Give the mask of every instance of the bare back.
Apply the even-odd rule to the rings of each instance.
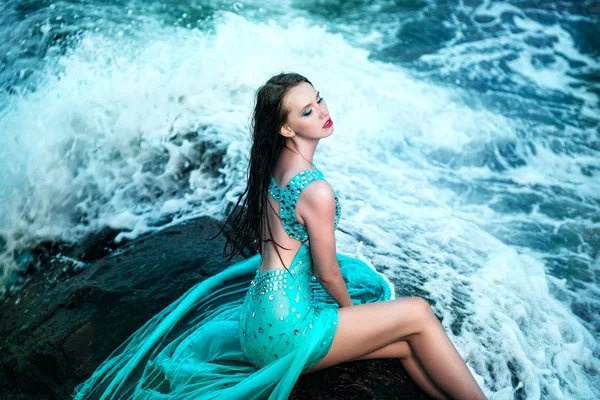
[[[260,268],[261,273],[273,269],[283,269],[282,260],[286,267],[289,267],[301,245],[301,241],[295,239],[289,236],[285,230],[280,220],[280,203],[274,199],[269,193],[267,197],[268,201],[266,213],[263,216],[263,237],[266,241],[262,243],[262,262]],[[277,173],[278,168],[276,167],[272,175],[276,182],[280,187],[284,187],[291,178],[304,169],[302,166],[295,165],[292,167]],[[304,225],[304,221],[301,215],[304,203],[299,199],[296,209],[296,217],[299,223]],[[269,239],[276,241],[282,247],[278,247],[280,259],[275,248],[275,243]]]
[[[285,269],[291,265],[302,244],[309,242],[308,229],[305,219],[313,216],[310,213],[315,211],[315,202],[320,206],[319,195],[325,188],[330,195],[333,191],[333,200],[335,200],[335,216],[333,229],[337,226],[341,211],[338,197],[325,180],[323,175],[314,164],[309,168],[302,168],[306,166],[294,164],[284,169],[276,168],[272,175],[267,197],[267,210],[264,216],[262,252],[262,257],[260,269],[261,273],[275,269]],[[313,226],[312,235],[316,234]],[[276,241],[278,246],[269,239]]]

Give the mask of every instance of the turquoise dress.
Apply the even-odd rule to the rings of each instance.
[[[272,177],[268,193],[280,204],[280,218],[284,229],[289,236],[301,242],[298,252],[288,269],[269,270],[262,274],[258,269],[247,294],[241,311],[239,329],[239,338],[245,355],[256,366],[263,367],[307,343],[314,342],[314,349],[299,356],[310,356],[307,360],[303,360],[306,368],[312,367],[326,355],[334,337],[338,319],[337,308],[329,306],[322,309],[320,304],[315,305],[312,286],[315,282],[310,255],[309,239],[306,227],[297,220],[295,214],[295,207],[303,189],[313,182],[324,178],[319,169],[302,171],[295,175],[282,190]],[[342,209],[335,191],[336,211],[334,225],[337,229]]]
[[[287,399],[302,371],[316,365],[329,351],[338,325],[338,306],[314,277],[313,272],[309,238],[305,228],[295,218],[295,207],[302,190],[315,181],[324,179],[323,173],[317,169],[301,171],[283,188],[278,187],[273,177],[268,192],[280,205],[280,219],[288,235],[302,243],[288,270],[280,269],[260,273],[261,258],[260,253],[233,264],[223,271],[197,284],[172,304],[152,318],[109,356],[88,379],[77,387],[73,395],[74,399],[245,399]],[[388,300],[393,297],[389,284],[383,277],[359,259],[335,253],[354,305]],[[339,199],[335,193],[336,205],[335,228],[342,214]]]

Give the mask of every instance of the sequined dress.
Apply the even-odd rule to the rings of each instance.
[[[284,188],[280,188],[272,177],[269,192],[274,199],[279,202],[280,218],[284,229],[289,236],[301,242],[298,252],[288,269],[275,269],[261,273],[257,270],[242,308],[238,332],[244,353],[255,366],[262,367],[298,348],[308,341],[314,341],[317,346],[306,364],[306,368],[311,367],[325,356],[331,345],[337,325],[338,315],[336,307],[328,307],[321,310],[314,305],[314,297],[311,283],[315,282],[310,257],[310,247],[307,229],[296,219],[295,210],[297,202],[303,190],[313,182],[324,179],[323,174],[318,169],[302,171],[295,175]],[[336,205],[334,227],[337,228],[341,212],[339,198],[334,190]]]
[[[73,394],[74,399],[196,400],[201,399],[287,399],[302,371],[318,363],[328,352],[338,326],[338,306],[313,276],[309,237],[305,228],[295,218],[295,207],[300,194],[310,183],[324,178],[323,174],[318,169],[302,171],[281,189],[272,178],[269,192],[280,205],[280,216],[285,232],[302,243],[287,272],[283,269],[260,273],[261,258],[260,253],[233,264],[221,272],[200,282],[151,319],[111,354],[87,380],[78,385]],[[386,279],[360,259],[335,253],[353,303],[358,304],[388,300],[394,297]],[[341,216],[340,202],[336,193],[336,228]]]

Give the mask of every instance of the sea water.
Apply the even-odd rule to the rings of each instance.
[[[117,243],[202,215],[222,219],[244,189],[250,142],[249,125],[255,90],[274,73],[295,71],[308,77],[327,101],[336,132],[320,141],[314,160],[340,196],[344,213],[336,235],[339,252],[363,258],[391,279],[398,297],[418,295],[428,299],[472,372],[492,399],[595,399],[600,397],[600,112],[600,9],[594,1],[326,1],[74,1],[38,2],[7,0],[0,7],[0,256],[2,289],[6,291],[33,259],[30,250],[42,242],[71,242],[107,227],[118,230]]]

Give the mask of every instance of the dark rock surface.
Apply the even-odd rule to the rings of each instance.
[[[3,301],[0,316],[0,399],[68,399],[75,386],[89,377],[98,365],[117,347],[149,319],[175,300],[193,285],[218,272],[240,258],[227,262],[221,257],[225,239],[222,235],[213,241],[204,240],[218,233],[218,224],[210,218],[200,218],[129,242],[107,255],[105,249],[112,244],[89,241],[71,249],[61,251],[64,256],[83,259],[91,264],[88,268],[76,270],[67,262],[49,258],[43,270],[34,272],[26,286]],[[300,377],[292,394],[291,399],[423,399],[427,398],[406,374],[399,360],[370,360],[347,363]],[[103,257],[94,261],[93,254]],[[104,235],[105,240],[112,235]]]

